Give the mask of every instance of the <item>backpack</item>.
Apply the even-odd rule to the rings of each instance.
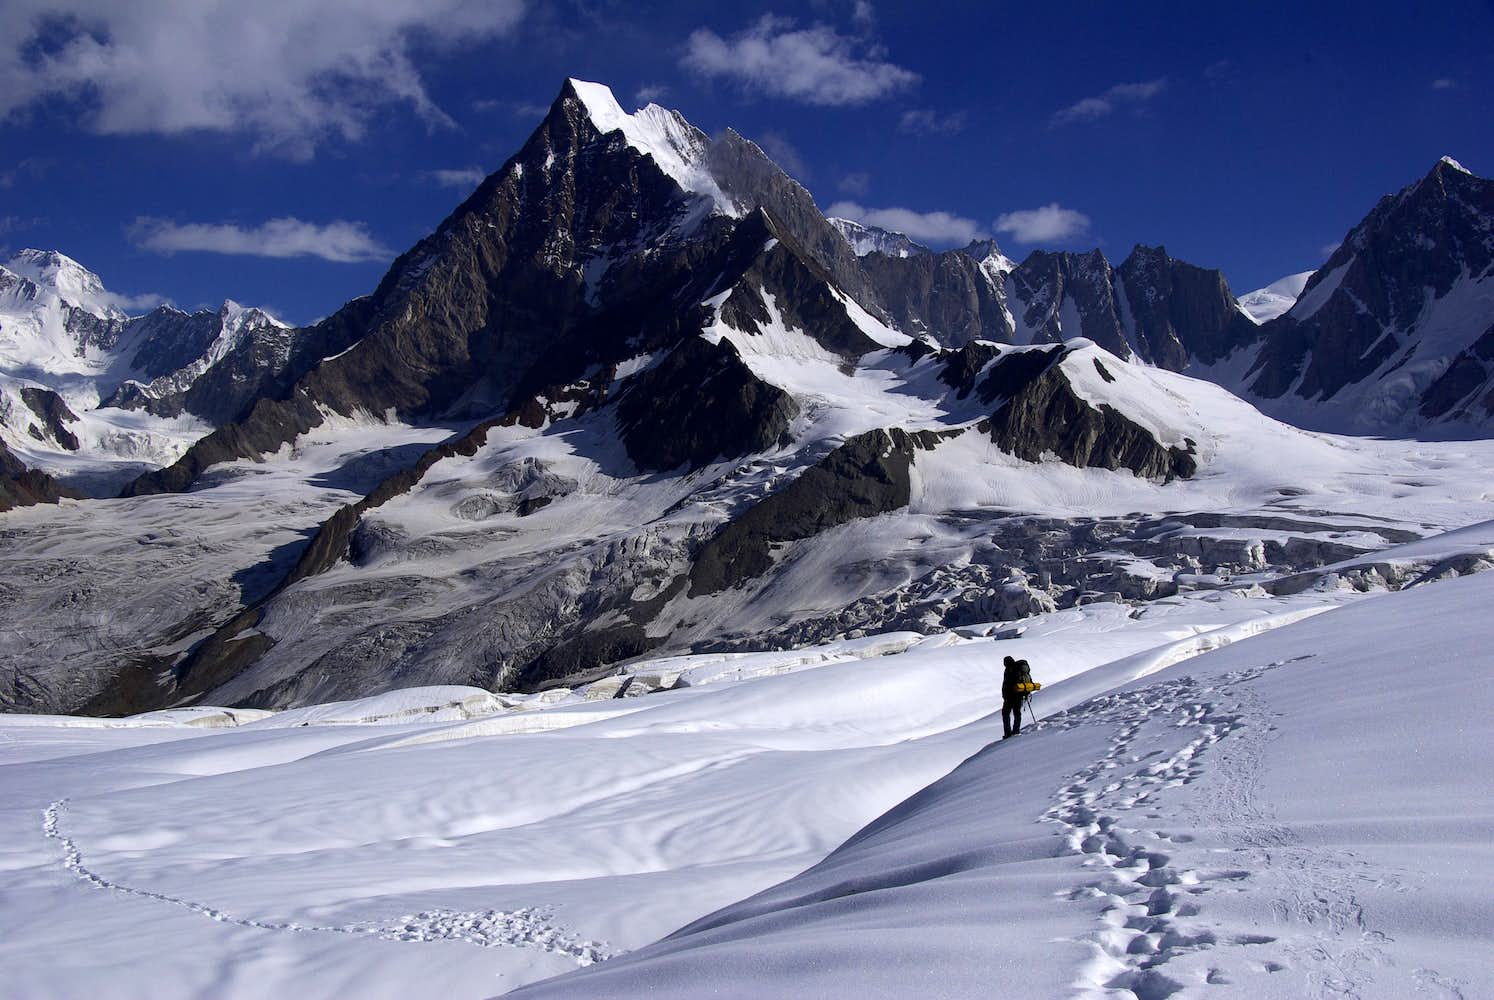
[[[1012,676],[1009,682],[1004,679],[1003,692],[1004,697],[1020,696],[1038,689],[1038,685],[1033,682],[1030,665],[1026,659],[1015,661],[1012,668]]]

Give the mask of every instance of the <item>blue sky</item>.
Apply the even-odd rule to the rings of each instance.
[[[895,224],[938,246],[991,234],[1017,259],[1038,247],[1101,248],[1117,263],[1136,242],[1164,243],[1175,256],[1224,270],[1237,294],[1315,264],[1377,200],[1421,175],[1444,153],[1486,176],[1494,172],[1494,7],[1483,2],[1270,4],[1072,4],[822,2],[725,5],[497,0],[166,1],[0,0],[0,181],[0,248],[58,248],[98,272],[111,289],[146,303],[159,296],[190,308],[232,297],[304,323],[373,288],[392,257],[433,228],[470,190],[523,143],[568,75],[608,83],[626,108],[653,98],[710,132],[730,126],[763,144],[828,207]]]

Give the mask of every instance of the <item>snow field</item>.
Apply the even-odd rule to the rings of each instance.
[[[800,994],[863,997],[1019,995],[1097,997],[1242,996],[1489,997],[1494,968],[1487,946],[1494,923],[1486,901],[1494,880],[1493,746],[1485,729],[1494,701],[1484,611],[1494,597],[1494,575],[1484,574],[1359,601],[1120,685],[1045,720],[1035,732],[989,746],[855,835],[823,862],[794,879],[704,918],[658,943],[589,970],[522,990],[521,995],[594,997]]]
[[[202,729],[203,709],[172,721],[158,712],[132,726],[79,726],[39,719],[0,718],[0,868],[8,872],[7,901],[0,908],[0,960],[17,995],[83,996],[105,980],[116,996],[254,996],[293,988],[310,995],[396,996],[439,986],[453,996],[486,996],[650,944],[684,924],[759,893],[821,862],[837,864],[939,790],[922,791],[965,760],[1054,744],[1053,755],[1029,760],[1020,795],[1006,785],[961,797],[962,821],[936,824],[943,837],[995,837],[959,847],[958,864],[941,857],[942,842],[908,841],[898,865],[874,864],[937,899],[936,872],[956,873],[981,852],[1027,857],[1042,892],[1008,900],[1005,891],[967,911],[968,927],[942,909],[911,915],[950,948],[1020,915],[1036,942],[1063,939],[1035,953],[1059,994],[1117,936],[1094,937],[1087,905],[1055,905],[1052,884],[1075,882],[1056,814],[1044,820],[1065,775],[1127,756],[1098,725],[1074,723],[1110,710],[1078,707],[1064,723],[1051,715],[1194,654],[1362,597],[1337,590],[1277,599],[1206,593],[1136,610],[1099,604],[1030,620],[1017,640],[892,635],[781,654],[685,657],[634,665],[636,673],[679,670],[694,686],[638,698],[565,704],[462,721],[486,710],[474,689],[420,689]],[[840,905],[855,918],[798,963],[825,970],[792,988],[844,993],[836,985],[870,941],[910,960],[920,946],[884,937],[911,913],[903,903],[863,913],[854,897]],[[1048,722],[1035,734],[991,751],[1003,653],[1029,657],[1047,684],[1036,703]],[[141,926],[174,944],[145,970],[138,963]],[[990,974],[983,951],[969,951],[948,982]],[[1168,738],[1218,720],[1182,711]],[[559,727],[531,733],[503,725],[552,718]],[[1124,851],[1117,867],[1137,867]]]

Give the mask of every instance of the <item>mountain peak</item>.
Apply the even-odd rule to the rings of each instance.
[[[651,103],[631,114],[625,112],[607,85],[568,78],[561,92],[561,99],[573,97],[597,131],[604,136],[619,131],[631,147],[652,159],[658,167],[688,192],[710,198],[721,213],[735,217],[742,214],[736,203],[722,191],[706,164],[710,141],[703,132],[692,125],[678,112]]]
[[[63,302],[103,318],[122,320],[127,318],[125,313],[114,304],[114,297],[107,291],[99,277],[75,260],[55,250],[26,248],[15,253],[5,265],[8,270],[56,294]]]
[[[1445,155],[1439,159],[1438,164],[1434,166],[1434,170],[1440,167],[1445,166],[1466,174],[1472,175],[1472,172],[1451,156]]]
[[[929,248],[914,241],[905,234],[844,218],[831,217],[825,220],[844,237],[858,257],[863,257],[871,253],[878,252],[888,256],[902,258],[931,253]]]
[[[222,321],[225,330],[233,330],[245,325],[270,325],[289,330],[289,326],[262,308],[244,305],[232,299],[225,299],[219,309],[218,314]]]

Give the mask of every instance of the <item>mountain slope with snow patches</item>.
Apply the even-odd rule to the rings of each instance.
[[[1101,253],[1034,253],[1018,264],[988,240],[941,253],[863,254],[755,144],[729,130],[712,138],[656,105],[626,113],[606,86],[569,79],[526,144],[365,295],[314,326],[292,332],[230,303],[216,313],[153,312],[63,353],[92,372],[17,375],[6,396],[6,497],[49,500],[153,465],[124,488],[130,502],[94,501],[9,519],[0,579],[16,597],[0,609],[0,627],[68,637],[70,660],[38,659],[35,641],[0,647],[0,707],[134,712],[212,701],[275,709],[434,684],[478,686],[513,695],[586,682],[644,656],[785,648],[888,629],[928,631],[1111,600],[1134,605],[1248,578],[1267,586],[1483,516],[1485,442],[1379,442],[1310,434],[1262,415],[1219,385],[1281,416],[1301,404],[1320,417],[1339,403],[1265,395],[1287,367],[1323,382],[1346,340],[1328,321],[1348,295],[1395,311],[1410,343],[1406,364],[1340,388],[1406,404],[1428,378],[1449,408],[1436,436],[1473,411],[1487,362],[1482,338],[1463,346],[1479,306],[1480,247],[1482,181],[1446,165],[1378,209],[1286,314],[1262,326],[1244,313],[1220,274],[1139,245],[1116,267]],[[132,607],[130,553],[147,553],[179,581],[214,581],[191,594],[173,586],[138,628],[118,630],[110,602]],[[98,280],[60,264],[51,271],[58,311],[67,290],[94,324],[115,323]],[[1448,286],[1419,314],[1410,279],[1382,273],[1386,253]],[[282,516],[241,511],[255,481],[271,485]],[[98,559],[49,556],[54,537],[75,530]],[[256,527],[244,544],[201,544],[238,515]]]

